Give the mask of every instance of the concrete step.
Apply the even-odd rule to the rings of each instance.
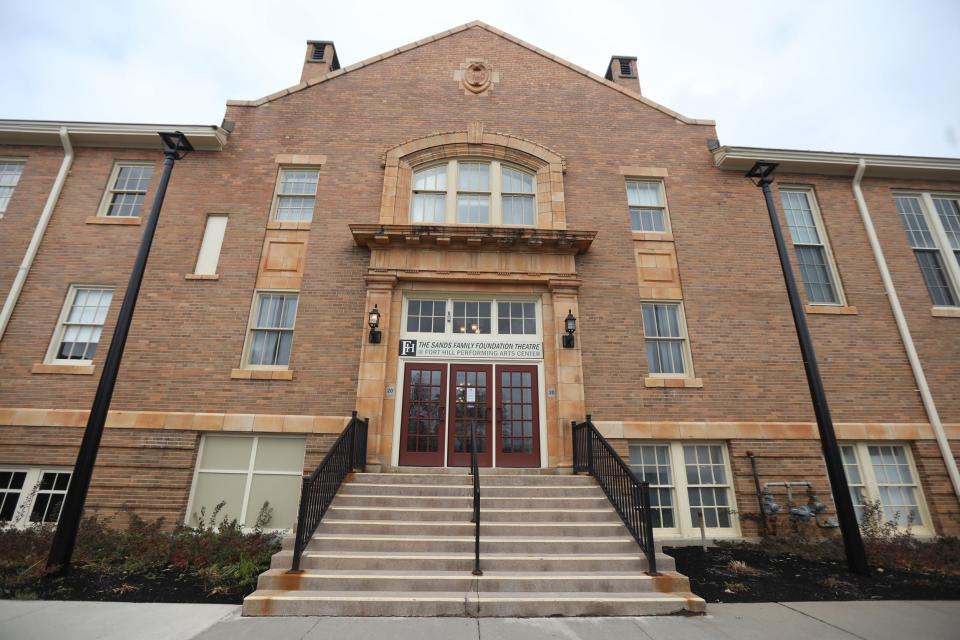
[[[355,473],[348,479],[348,483],[365,484],[392,484],[397,485],[420,484],[473,485],[472,476],[463,472],[442,474],[430,473]],[[526,475],[512,473],[508,475],[485,475],[481,473],[481,487],[506,486],[543,487],[550,486],[597,486],[593,477],[568,475]]]
[[[324,518],[331,520],[354,520],[365,519],[416,521],[440,521],[469,522],[473,513],[472,507],[456,508],[390,507],[343,507],[332,504]],[[619,517],[611,507],[597,509],[579,509],[547,508],[525,509],[489,508],[481,510],[481,522],[610,522],[619,521]]]
[[[344,534],[340,535],[316,534],[308,544],[307,549],[311,551],[357,551],[466,552],[473,553],[474,536],[405,536]],[[481,535],[481,553],[529,553],[533,552],[574,554],[581,553],[627,553],[636,552],[638,548],[633,538],[608,536],[589,538],[558,537],[554,538],[532,537],[509,537],[485,538]]]
[[[691,593],[666,593],[650,592],[607,594],[453,592],[409,592],[405,591],[383,592],[321,592],[286,590],[258,590],[244,600],[243,616],[295,616],[313,615],[328,616],[509,617],[598,616],[622,616],[667,615],[679,613],[699,613],[704,611],[704,601]]]
[[[469,522],[420,521],[348,520],[329,520],[325,519],[317,529],[316,534],[355,534],[453,536],[472,536],[474,532],[474,524]],[[623,537],[625,532],[621,521],[595,522],[568,522],[564,523],[550,522],[486,522],[481,516],[481,537],[512,536],[578,537],[589,537],[610,536]],[[292,536],[288,536],[289,542],[292,546]]]
[[[430,496],[341,494],[336,497],[332,504],[338,507],[390,507],[413,508],[450,508],[473,509],[473,496]],[[610,503],[602,493],[599,497],[544,496],[540,497],[511,497],[481,496],[481,507],[482,513],[489,509],[534,509],[553,508],[576,509],[597,509],[610,510]]]
[[[472,497],[472,484],[418,484],[366,483],[362,484],[350,482],[342,485],[339,496],[356,495],[451,496],[461,496]],[[559,496],[582,497],[606,497],[598,485],[544,485],[538,486],[508,485],[484,486],[480,487],[482,497],[555,497]]]
[[[350,591],[435,591],[542,592],[613,593],[654,591],[661,592],[689,591],[689,580],[684,576],[674,572],[663,572],[655,577],[636,571],[556,572],[529,572],[484,570],[483,575],[474,576],[468,571],[335,570],[312,570],[292,575],[283,569],[271,569],[260,575],[257,588],[265,590]]]

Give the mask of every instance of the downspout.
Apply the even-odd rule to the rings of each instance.
[[[866,161],[860,158],[852,185],[856,201],[884,286],[914,376],[919,390],[924,407],[931,425],[956,496],[960,499],[960,475],[929,387],[906,320],[901,306],[869,212],[861,188],[861,181],[866,168]]]
[[[11,289],[6,298],[3,307],[0,311],[0,340],[2,340],[31,268],[36,256],[73,161],[74,154],[66,126],[59,129],[60,138],[65,152],[60,168],[36,226],[32,237],[20,266],[15,276]]]

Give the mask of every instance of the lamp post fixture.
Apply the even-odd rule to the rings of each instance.
[[[381,341],[381,332],[377,329],[380,319],[380,312],[376,303],[374,307],[368,314],[368,324],[370,328],[369,339],[369,343],[374,344],[379,344]]]
[[[104,365],[55,533],[46,565],[54,576],[68,571],[95,462],[133,314],[166,191],[175,161],[181,159],[194,148],[182,132],[164,132],[159,134],[165,146],[163,170],[145,227],[117,320],[116,325]]]
[[[818,427],[824,456],[847,558],[848,566],[852,573],[863,575],[869,574],[865,551],[851,497],[842,459],[809,331],[789,257],[770,185],[774,181],[772,176],[778,164],[759,160],[746,174],[763,192],[783,273]]]
[[[576,330],[576,317],[572,315],[572,310],[569,310],[564,322],[566,334],[563,336],[562,345],[565,348],[574,348],[575,344],[574,334]]]

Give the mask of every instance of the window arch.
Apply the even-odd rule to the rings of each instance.
[[[413,169],[410,222],[414,224],[438,224],[514,226],[534,226],[537,220],[535,195],[536,174],[526,169],[496,160],[477,158],[458,158]]]

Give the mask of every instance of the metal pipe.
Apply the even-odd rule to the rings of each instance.
[[[747,455],[751,463],[752,471],[758,502],[760,523],[761,531],[764,536],[768,534],[767,521],[764,509],[763,500],[756,463],[756,458],[752,451],[748,451],[746,455]]]
[[[59,131],[60,139],[64,149],[64,157],[52,187],[37,223],[32,237],[9,292],[0,311],[0,340],[3,339],[14,309],[22,292],[27,277],[38,252],[44,235],[57,203],[74,158],[74,153],[67,128],[62,126]]]
[[[162,173],[126,290],[98,386],[52,543],[47,565],[53,575],[65,573],[69,568],[79,526],[97,454],[138,296],[165,195],[174,164],[180,153],[191,149],[185,136],[180,134],[179,142],[167,145]]]
[[[849,570],[856,574],[867,575],[869,571],[864,547],[854,509],[845,472],[813,346],[786,246],[771,188],[776,164],[758,162],[746,176],[759,178],[758,185],[762,189],[781,265],[818,427],[824,456],[845,548]]]
[[[852,185],[854,195],[876,263],[880,272],[886,294],[920,394],[924,408],[929,420],[956,497],[960,500],[960,474],[930,389],[901,305],[868,209],[862,192],[861,183],[866,167],[866,159],[860,158]]]

